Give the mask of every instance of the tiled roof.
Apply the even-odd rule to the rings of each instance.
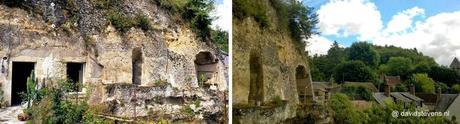
[[[441,111],[443,112],[447,110],[447,109],[457,97],[459,95],[457,94],[441,94],[441,98],[435,109],[437,110],[435,111]]]
[[[401,94],[408,98],[412,99],[414,101],[424,101],[424,100],[418,97],[407,92],[400,92]]]
[[[373,93],[373,95],[378,104],[384,105],[384,102],[382,102],[386,99],[391,98],[391,100],[395,100],[405,102],[410,102],[414,101],[415,102],[420,102],[424,100],[419,98],[418,97],[411,94],[407,92],[394,92],[390,93],[390,97],[385,96],[383,92],[375,92],[377,93]]]

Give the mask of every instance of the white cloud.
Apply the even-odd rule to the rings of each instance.
[[[391,21],[388,22],[387,28],[383,31],[385,34],[392,33],[400,33],[405,31],[411,27],[412,27],[413,23],[413,18],[420,15],[420,16],[424,16],[424,9],[422,9],[418,7],[413,7],[413,8],[400,12],[392,17]]]
[[[408,27],[413,29],[409,32],[407,32],[392,34],[383,34],[375,39],[373,40],[374,44],[381,45],[392,45],[399,46],[405,48],[416,48],[420,51],[426,55],[433,57],[439,64],[445,65],[449,65],[452,60],[455,56],[459,57],[460,49],[460,11],[455,12],[447,13],[441,13],[427,18],[423,21],[417,21],[414,26]]]
[[[332,46],[333,42],[324,37],[316,35],[314,35],[309,39],[307,40],[307,44],[308,43],[306,48],[310,56],[317,54],[320,55],[325,55],[331,46]]]
[[[381,17],[380,13],[374,3],[370,2],[366,0],[332,0],[327,3],[319,8],[317,12],[318,14],[319,23],[318,24],[320,32],[325,35],[335,35],[345,37],[353,35],[357,35],[359,40],[367,40],[371,39],[375,36],[378,35],[383,26],[382,25]]]
[[[413,7],[395,14],[384,29],[380,15],[380,13],[377,9],[374,3],[364,0],[333,0],[320,7],[318,11],[319,27],[319,31],[324,35],[333,35],[339,37],[348,37],[357,36],[358,40],[368,40],[377,45],[392,45],[407,48],[416,48],[424,54],[434,58],[440,64],[448,66],[454,57],[460,57],[460,11],[440,13],[430,17],[425,17],[423,8]],[[312,54],[326,54],[332,43],[330,40],[322,36],[314,36],[309,40],[310,44],[307,48]],[[414,22],[415,18],[420,18],[420,21]]]
[[[223,3],[215,5],[215,10],[210,14],[213,16],[214,16],[218,18],[212,22],[212,27],[214,28],[218,27],[224,30],[228,31],[232,30],[231,29],[232,22],[231,24],[232,18],[232,12],[231,14],[232,9],[231,4],[232,4],[231,0],[223,0]]]

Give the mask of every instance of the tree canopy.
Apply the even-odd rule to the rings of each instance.
[[[371,82],[375,80],[376,80],[376,76],[374,72],[371,68],[367,66],[361,61],[348,61],[350,62],[346,62],[339,65],[337,67],[334,74],[334,78],[336,82],[342,83],[345,81],[364,82]]]
[[[349,49],[348,58],[350,60],[358,60],[362,61],[366,64],[370,65],[372,67],[377,67],[380,61],[380,57],[379,55],[372,45],[372,44],[365,42],[354,42]]]
[[[427,76],[429,75],[426,74],[416,74],[412,75],[412,76],[410,80],[410,84],[411,83],[415,84],[416,88],[416,91],[420,92],[429,93],[435,93],[435,84],[434,80]]]

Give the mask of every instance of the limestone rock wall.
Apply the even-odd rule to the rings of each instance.
[[[76,1],[79,14],[85,14],[75,24],[75,28],[66,27],[63,3],[52,0],[47,1],[30,1],[30,5],[36,9],[36,13],[31,13],[19,8],[14,8],[4,5],[0,5],[0,57],[2,57],[2,69],[7,70],[0,73],[0,82],[3,86],[4,95],[7,100],[11,100],[11,85],[16,82],[11,82],[12,62],[35,62],[34,68],[37,80],[62,79],[66,77],[66,62],[84,63],[83,84],[101,84],[108,87],[123,84],[129,87],[144,87],[144,99],[149,99],[163,93],[165,90],[154,90],[163,86],[170,90],[174,89],[191,94],[201,94],[195,96],[204,101],[210,99],[225,100],[225,97],[219,97],[214,94],[227,92],[227,81],[225,77],[226,67],[221,53],[214,45],[197,39],[195,34],[189,29],[187,25],[180,22],[169,20],[173,17],[150,0],[124,1],[122,10],[131,15],[139,13],[145,15],[149,20],[153,29],[146,31],[133,27],[126,32],[119,32],[109,23],[105,19],[104,15],[98,14],[98,10],[86,0]],[[203,87],[198,81],[195,61],[196,55],[201,52],[208,52],[219,59],[216,64],[217,71],[211,87]],[[139,54],[141,59],[140,70],[141,75],[133,74],[133,62],[134,54]],[[91,100],[96,103],[102,103],[123,98],[106,96],[98,96],[100,100]],[[134,86],[133,77],[139,77],[140,84]],[[223,103],[212,102],[210,106],[224,106]],[[129,89],[120,89],[112,92],[128,92]],[[190,104],[177,105],[179,108]],[[114,93],[104,93],[99,93],[103,95],[108,95]],[[171,106],[168,102],[161,106]],[[120,115],[125,115],[129,113],[114,113]],[[212,95],[204,92],[217,92]],[[145,115],[147,111],[143,111],[140,115]],[[152,104],[155,108],[160,106]],[[171,95],[163,95],[168,98]],[[209,107],[209,111],[215,109]],[[177,111],[175,108],[169,111]],[[160,84],[166,82],[166,85]]]
[[[298,105],[313,101],[313,91],[311,78],[308,64],[307,55],[303,50],[299,50],[287,31],[276,28],[276,18],[272,16],[268,16],[274,24],[268,27],[261,27],[254,19],[250,18],[241,19],[233,18],[233,59],[232,63],[233,71],[233,93],[233,111],[238,120],[234,121],[244,123],[265,123],[263,120],[271,120],[267,123],[280,123],[290,118],[294,118],[297,114],[296,109]],[[278,107],[268,110],[263,109],[270,106],[269,104],[275,101],[278,98],[288,103],[283,107]],[[275,10],[270,10],[267,15],[276,15]],[[272,114],[264,115],[267,111],[272,111]],[[299,99],[299,95],[301,98],[305,99]]]

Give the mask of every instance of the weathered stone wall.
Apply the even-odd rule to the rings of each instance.
[[[313,92],[309,67],[306,52],[297,49],[293,40],[287,31],[276,28],[276,18],[269,16],[271,20],[275,24],[265,28],[260,27],[258,23],[251,18],[240,19],[234,18],[233,21],[233,70],[233,97],[234,113],[240,111],[246,114],[237,115],[238,122],[251,123],[264,123],[264,120],[271,120],[267,123],[278,123],[290,118],[296,117],[296,106],[304,102],[299,101],[298,89],[305,89],[309,101],[313,101]],[[255,102],[250,100],[251,95],[251,91],[258,88],[263,92],[258,94],[257,99],[261,99],[261,108],[265,108],[265,104],[275,101],[275,98],[279,97],[283,100],[287,101],[287,105],[283,107],[275,107],[272,114],[266,115],[260,115],[260,112],[264,113],[263,110],[246,111],[247,109],[259,108]],[[296,76],[296,69],[303,66],[305,73],[304,79],[303,85],[297,85]],[[250,77],[255,75],[263,75],[261,79],[257,79],[262,83],[255,87],[251,88],[251,81],[258,80]],[[251,74],[251,68],[258,68],[257,62],[258,60],[262,69],[254,69],[256,73]],[[270,10],[267,15],[275,15],[274,10]],[[298,86],[307,86],[300,88]]]
[[[57,12],[53,12],[42,15],[35,13],[30,13],[24,10],[0,5],[0,57],[7,57],[5,66],[6,72],[0,74],[0,82],[3,86],[4,95],[7,101],[11,99],[11,80],[12,62],[20,61],[35,62],[35,72],[38,80],[51,79],[61,79],[66,77],[66,62],[73,62],[84,63],[83,84],[102,84],[106,86],[123,84],[132,87],[145,87],[146,91],[154,91],[162,82],[166,82],[166,89],[174,89],[195,94],[205,103],[207,99],[214,99],[225,100],[215,95],[211,95],[203,92],[210,90],[199,85],[196,73],[195,55],[203,51],[209,52],[216,56],[222,56],[214,45],[197,39],[195,34],[186,25],[179,22],[170,20],[171,16],[149,0],[131,1],[125,1],[123,10],[130,14],[140,13],[146,16],[151,23],[153,29],[146,31],[133,27],[126,32],[120,32],[108,23],[100,23],[105,21],[104,15],[91,12],[95,8],[86,1],[78,1],[79,13],[87,14],[74,24],[77,28],[60,27],[55,25],[66,24],[60,20],[65,17]],[[226,67],[219,58],[217,65],[217,78],[214,82],[218,88],[209,92],[223,93],[228,91],[225,75]],[[133,49],[140,49],[142,61],[141,67],[140,86],[133,86]],[[143,97],[155,97],[164,91],[144,93]],[[91,101],[103,103],[106,98],[119,99],[119,97],[97,96],[102,99]],[[35,7],[48,6],[52,1],[38,2]],[[56,4],[56,11],[62,11],[61,4]],[[212,106],[223,106],[223,103],[212,103]],[[128,92],[121,89],[113,92]],[[129,113],[115,113],[123,116]],[[189,104],[179,105],[180,108]],[[139,115],[146,115],[145,111]]]

